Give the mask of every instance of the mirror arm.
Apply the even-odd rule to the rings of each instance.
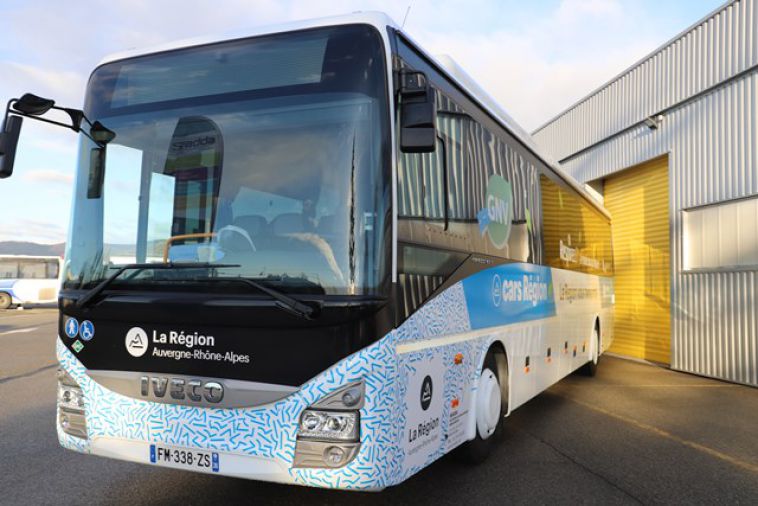
[[[87,118],[83,111],[74,109],[57,106],[52,106],[51,109],[59,110],[67,113],[71,120],[72,124],[67,124],[57,121],[48,119],[33,115],[28,114],[21,111],[11,109],[14,103],[20,100],[16,98],[12,98],[7,102],[3,124],[4,125],[7,121],[9,114],[20,116],[66,128],[78,133],[82,133],[101,149],[105,144],[94,140],[93,137],[86,132],[81,127],[82,121],[85,121],[91,127],[93,126],[92,122]]]
[[[63,127],[74,131],[83,134],[99,147],[105,147],[102,143],[96,141],[86,132],[80,128],[80,126],[71,125],[37,116],[31,115],[17,111],[12,111],[6,110],[6,119],[9,112],[14,115],[20,116],[39,121]],[[60,109],[68,112],[68,110],[62,108],[54,107],[56,109]],[[13,98],[9,103],[8,107],[10,107],[11,102],[16,101]],[[81,117],[84,117],[83,112]],[[89,120],[87,120],[88,124]]]
[[[83,112],[84,111],[74,109],[56,106],[50,108],[62,111],[68,114],[72,122],[70,128],[76,132],[81,132],[81,125],[83,120],[87,122],[91,128],[92,124],[86,117]]]

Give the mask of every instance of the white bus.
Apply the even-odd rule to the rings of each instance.
[[[541,156],[529,138],[459,69],[446,60],[432,58],[383,14],[362,13],[118,54],[105,60],[90,76],[83,113],[71,117],[82,133],[73,214],[60,297],[58,435],[63,447],[90,454],[207,473],[321,487],[375,490],[400,483],[453,449],[471,461],[484,460],[497,440],[504,420],[513,410],[578,368],[593,374],[601,353],[611,341],[613,290],[609,216],[583,189]],[[20,117],[39,118],[55,104],[28,94],[12,102],[5,130],[9,139],[18,135]]]
[[[53,303],[57,301],[60,281],[60,274],[61,258],[54,256],[0,255],[0,310],[27,304]]]

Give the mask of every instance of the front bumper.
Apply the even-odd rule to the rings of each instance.
[[[67,434],[58,426],[59,441],[63,447],[84,453],[148,464],[151,444],[218,452],[222,456],[223,468],[217,474],[265,481],[323,487],[363,490],[382,489],[399,481],[396,450],[398,438],[392,415],[396,401],[391,388],[387,387],[392,376],[392,361],[381,341],[341,362],[304,385],[298,392],[272,404],[253,408],[218,409],[143,401],[120,395],[103,387],[88,376],[84,367],[59,340],[57,346],[58,359],[62,368],[79,384],[84,394],[87,438],[79,438]],[[362,379],[366,386],[366,403],[360,411],[362,441],[359,452],[351,462],[340,468],[293,468],[299,419],[303,410],[339,387]]]

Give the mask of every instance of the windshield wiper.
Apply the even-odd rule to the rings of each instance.
[[[210,282],[220,281],[237,282],[245,284],[258,290],[268,295],[276,301],[276,306],[297,316],[310,320],[314,319],[316,315],[317,309],[299,300],[256,280],[242,277],[210,277],[196,280]]]
[[[77,300],[75,306],[80,309],[85,308],[115,280],[127,270],[135,270],[134,276],[142,271],[147,270],[193,269],[198,268],[220,268],[241,267],[237,264],[223,264],[183,262],[179,263],[167,262],[169,263],[136,263],[128,264],[118,267],[116,271],[87,292]]]

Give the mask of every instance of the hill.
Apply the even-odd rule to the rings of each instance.
[[[0,255],[14,254],[18,255],[63,256],[65,249],[65,243],[47,244],[43,244],[31,242],[11,241],[0,241]]]

